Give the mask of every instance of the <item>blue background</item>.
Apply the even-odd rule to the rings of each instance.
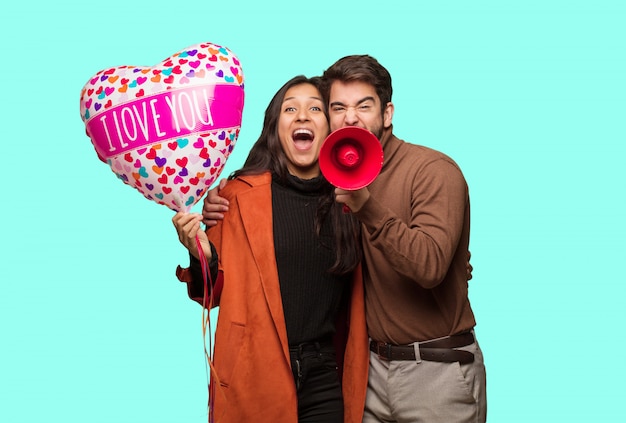
[[[476,330],[486,357],[490,422],[622,422],[626,372],[623,331],[626,319],[623,303],[626,224],[624,156],[626,137],[626,4],[620,0],[434,1],[272,1],[135,2],[111,1],[8,2],[1,13],[0,119],[2,208],[0,274],[0,418],[1,422],[179,423],[206,422],[207,379],[203,351],[201,307],[187,299],[184,287],[173,277],[176,264],[187,264],[186,250],[177,241],[169,209],[149,201],[121,182],[96,156],[78,112],[81,86],[100,69],[122,65],[151,66],[183,48],[205,40],[229,47],[241,59],[246,79],[246,103],[240,138],[222,176],[239,167],[259,133],[265,105],[284,81],[297,74],[317,75],[342,55],[368,53],[379,59],[394,76],[395,132],[399,137],[444,151],[460,163],[469,184],[473,210],[471,248],[474,274],[469,293],[478,322]],[[262,382],[250,380],[252,390]]]

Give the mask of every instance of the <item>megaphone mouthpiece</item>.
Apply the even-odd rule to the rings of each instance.
[[[337,146],[336,154],[334,157],[337,162],[337,164],[346,168],[352,168],[359,165],[361,161],[361,155],[358,146],[351,142],[347,141]]]

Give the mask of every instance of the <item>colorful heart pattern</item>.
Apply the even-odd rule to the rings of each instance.
[[[80,112],[90,138],[99,158],[110,166],[119,179],[136,189],[148,199],[177,211],[189,211],[219,176],[236,143],[240,131],[244,101],[244,78],[239,60],[229,49],[212,43],[199,43],[178,52],[152,67],[123,66],[104,69],[90,78],[81,91]]]

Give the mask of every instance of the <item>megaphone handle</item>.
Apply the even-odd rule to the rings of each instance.
[[[348,206],[344,204],[343,207],[343,213],[348,214],[346,213],[351,213],[351,210]]]

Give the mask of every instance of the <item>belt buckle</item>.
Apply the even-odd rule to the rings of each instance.
[[[378,358],[382,360],[389,361],[391,360],[391,344],[379,341],[377,341],[376,344],[376,351]],[[381,354],[381,350],[385,352],[387,356],[381,355]]]

